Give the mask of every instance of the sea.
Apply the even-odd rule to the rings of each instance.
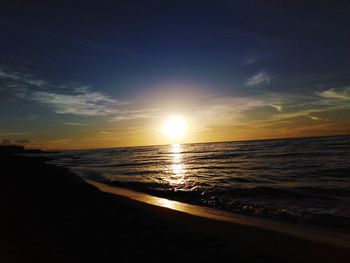
[[[153,146],[66,151],[50,155],[54,164],[68,168],[83,178],[140,191],[152,195],[193,204],[260,218],[266,218],[298,224],[327,227],[350,233],[350,136],[263,140],[163,145]]]

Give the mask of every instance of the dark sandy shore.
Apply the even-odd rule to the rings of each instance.
[[[197,217],[180,212],[143,203],[101,192],[65,169],[45,164],[45,159],[37,157],[0,156],[1,171],[0,196],[0,262],[100,262],[153,261],[194,261],[265,262],[350,262],[350,249],[308,241],[277,232]]]

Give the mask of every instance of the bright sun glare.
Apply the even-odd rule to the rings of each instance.
[[[164,124],[163,129],[164,134],[170,139],[175,140],[181,139],[186,135],[187,127],[186,121],[183,117],[177,116],[171,116],[173,117],[169,117]]]

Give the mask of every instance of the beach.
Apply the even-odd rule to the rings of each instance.
[[[150,261],[188,260],[205,261],[270,262],[350,262],[350,249],[340,245],[309,240],[284,233],[250,225],[215,220],[193,215],[183,212],[142,202],[118,195],[102,192],[66,169],[46,164],[47,159],[40,157],[0,156],[1,166],[0,202],[1,208],[0,262],[105,262],[139,260]]]

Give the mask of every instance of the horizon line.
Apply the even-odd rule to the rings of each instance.
[[[108,149],[123,148],[130,148],[149,147],[164,146],[177,144],[181,145],[196,144],[220,143],[239,142],[267,141],[274,140],[284,140],[291,139],[316,138],[331,137],[350,136],[350,132],[345,134],[323,135],[306,136],[284,137],[271,138],[251,139],[234,140],[214,141],[196,142],[174,143],[157,144],[143,145],[122,146],[106,147],[84,148],[62,149],[57,148],[52,150],[63,151],[71,151],[90,150]]]

